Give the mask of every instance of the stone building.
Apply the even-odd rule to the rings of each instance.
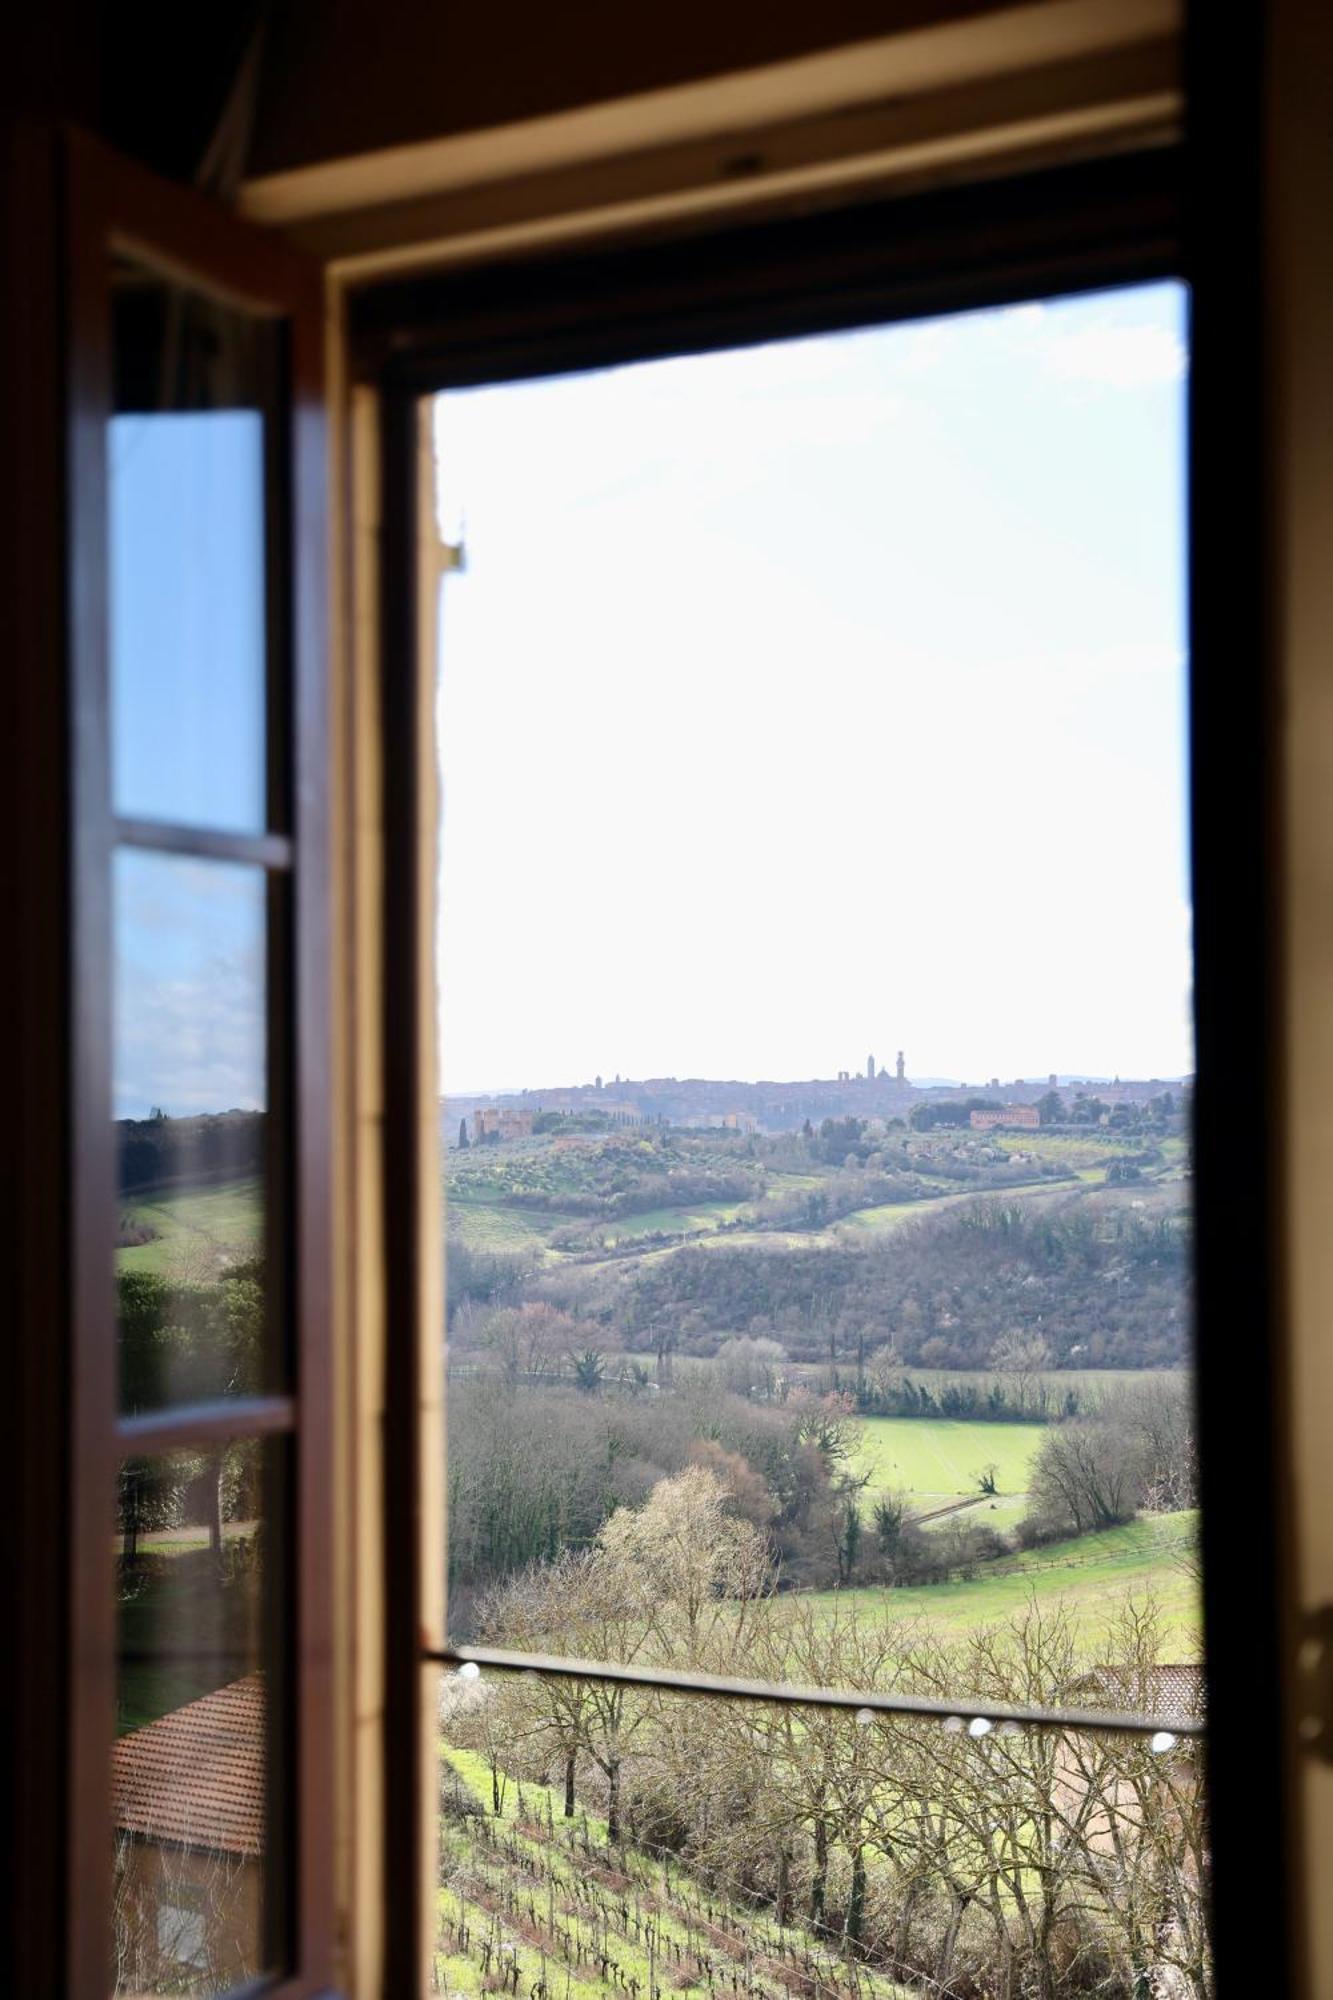
[[[534,1128],[534,1113],[530,1111],[485,1107],[476,1109],[472,1116],[470,1136],[474,1144],[493,1137],[502,1140],[512,1140],[531,1136]]]
[[[983,1131],[1004,1128],[1037,1129],[1040,1124],[1040,1117],[1037,1107],[1031,1104],[1010,1104],[997,1109],[973,1110],[970,1114],[970,1123],[973,1129]]]

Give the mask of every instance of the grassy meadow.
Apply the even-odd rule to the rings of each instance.
[[[153,1230],[153,1236],[146,1242],[124,1246],[117,1251],[117,1269],[173,1276],[215,1277],[221,1268],[260,1250],[263,1194],[258,1176],[252,1176],[211,1186],[147,1191],[122,1204],[122,1214],[128,1223]]]
[[[954,1421],[930,1418],[870,1418],[862,1420],[864,1437],[852,1469],[859,1475],[869,1474],[867,1501],[888,1488],[906,1494],[913,1514],[960,1499],[979,1496],[983,1467],[996,1467],[997,1498],[1018,1498],[1026,1494],[1030,1464],[1046,1429],[1038,1424]]]
[[[713,1246],[754,1244],[766,1251],[891,1230],[939,1209],[977,1200],[976,1192],[942,1189],[936,1199],[866,1208],[817,1230],[751,1230],[732,1227],[746,1205],[738,1200],[696,1200],[599,1221],[559,1205],[562,1191],[578,1192],[587,1171],[579,1148],[565,1141],[560,1149],[540,1142],[478,1158],[450,1193],[449,1233],[476,1251],[537,1253],[548,1271],[578,1253],[555,1248],[550,1239],[566,1226],[597,1232],[610,1259],[646,1264],[677,1252],[650,1239],[667,1234]],[[1094,1632],[1105,1628],[1108,1599],[1123,1589],[1155,1589],[1180,1658],[1195,1657],[1199,1642],[1198,1593],[1179,1560],[1188,1516],[1146,1518],[1114,1532],[995,1562],[974,1579],[866,1595],[896,1617],[918,1609],[956,1629],[1011,1616],[1032,1591],[1065,1593]],[[964,1501],[974,1503],[937,1523],[1011,1531],[1026,1511],[1030,1468],[1045,1431],[1038,1423],[957,1421],[934,1417],[872,1417],[861,1420],[861,1441],[851,1470],[865,1480],[862,1514],[868,1523],[876,1497],[889,1490],[903,1494],[910,1516],[930,1515]],[[229,1183],[149,1190],[124,1203],[125,1224],[154,1231],[150,1240],[119,1249],[119,1270],[206,1279],[261,1247],[262,1183],[253,1175]],[[1120,1146],[1103,1136],[1023,1135],[1023,1148],[1072,1175],[1096,1174]],[[1087,1412],[1101,1391],[1154,1380],[1153,1370],[1069,1370],[1045,1372],[1040,1378],[1056,1404],[1073,1389]],[[977,1372],[909,1368],[912,1381],[937,1394],[953,1382],[978,1384]],[[819,1175],[773,1172],[770,1185],[778,1193],[819,1185]],[[981,1495],[982,1472],[994,1466],[997,1493]],[[1047,1184],[1024,1199],[1069,1198]],[[535,1194],[551,1200],[551,1208],[526,1206]]]
[[[854,1605],[861,1614],[896,1621],[920,1616],[935,1630],[961,1637],[980,1627],[1006,1623],[1019,1615],[1034,1597],[1042,1602],[1062,1601],[1075,1618],[1084,1643],[1092,1651],[1110,1630],[1119,1604],[1127,1593],[1142,1599],[1151,1593],[1160,1613],[1165,1658],[1181,1665],[1202,1659],[1201,1607],[1198,1581],[1188,1565],[1197,1516],[1192,1512],[1143,1517],[1121,1528],[1060,1542],[989,1565],[973,1578],[911,1588],[829,1591],[812,1594],[812,1602],[831,1613]]]

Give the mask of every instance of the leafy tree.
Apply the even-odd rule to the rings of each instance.
[[[875,1536],[880,1553],[891,1560],[898,1554],[907,1520],[906,1498],[899,1492],[885,1491],[877,1496],[873,1506],[872,1517]]]
[[[118,1524],[122,1539],[122,1559],[129,1564],[138,1559],[140,1535],[178,1526],[182,1518],[185,1494],[192,1474],[194,1464],[178,1453],[150,1457],[133,1457],[120,1461],[117,1492]]]
[[[575,1384],[580,1391],[586,1394],[594,1394],[601,1388],[605,1374],[605,1358],[595,1349],[589,1348],[574,1357],[573,1366]]]
[[[852,1583],[861,1546],[862,1528],[859,1500],[859,1487],[846,1490],[841,1507],[841,1521],[837,1544],[837,1554],[839,1582],[845,1586]]]

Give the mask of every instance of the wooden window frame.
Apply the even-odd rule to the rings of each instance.
[[[281,1967],[239,1990],[289,2000],[327,1988],[333,1969],[333,1840],[330,1243],[330,942],[328,708],[322,533],[325,510],[322,287],[318,268],[209,201],[163,182],[73,131],[53,140],[64,245],[68,723],[68,1245],[71,1264],[65,1831],[65,1987],[80,1996],[109,1991],[111,1788],[117,1648],[111,1565],[116,1465],[125,1452],[160,1453],[241,1435],[266,1438],[270,1465],[286,1445],[272,1609],[281,1627],[281,1674],[268,1699],[269,1827],[263,1864],[266,1944]],[[265,448],[267,831],[246,835],[118,818],[113,811],[108,680],[106,436],[112,408],[110,270],[113,250],[284,330],[285,358]],[[263,870],[268,884],[267,1036],[272,1217],[269,1393],[119,1415],[114,1290],[115,1162],[111,1116],[112,852],[158,852],[244,862]]]
[[[1205,1592],[1210,1741],[1222,1750],[1210,1773],[1216,1968],[1222,1998],[1296,1989],[1302,1937],[1293,1921],[1254,1924],[1255,1908],[1292,1914],[1297,1840],[1284,1670],[1292,1623],[1283,1411],[1283,1316],[1274,1283],[1282,1240],[1272,975],[1276,938],[1269,870],[1274,809],[1273,712],[1266,668],[1260,503],[1258,224],[1245,125],[1228,88],[1188,143],[1030,175],[736,227],[659,229],[651,241],[521,254],[354,291],[347,302],[351,374],[378,397],[382,531],[380,647],[384,770],[394,773],[384,825],[387,898],[384,935],[386,1288],[389,1356],[385,1497],[386,1653],[386,1878],[398,1885],[388,1990],[418,1990],[425,1930],[422,1863],[431,1745],[422,1738],[420,1682],[428,1664],[470,1657],[561,1671],[560,1664],[451,1647],[443,1629],[423,1644],[426,1564],[437,1550],[421,1507],[422,1422],[440,1333],[422,1310],[420,1244],[435,1224],[438,1164],[426,1157],[421,1095],[431,1067],[420,1002],[432,979],[433,938],[423,914],[421,744],[434,722],[418,652],[417,602],[425,516],[415,462],[418,400],[430,392],[1175,276],[1190,285],[1192,360],[1189,395],[1191,799],[1196,951],[1196,1271],[1199,1323],[1215,1331],[1196,1354],[1206,1564],[1217,1583]],[[1256,1511],[1227,1477],[1223,1450],[1233,1412],[1229,1328],[1243,1328],[1259,1442],[1252,1473],[1276,1506]],[[1250,1176],[1229,1168],[1227,1138],[1236,1121],[1265,1136]],[[1248,1581],[1243,1605],[1224,1586],[1240,1565]],[[1233,86],[1245,60],[1231,49],[1221,82]],[[1257,1812],[1266,1830],[1258,1853],[1251,1835]],[[1254,1246],[1238,1267],[1236,1243]]]
[[[1208,1595],[1216,1903],[1214,1931],[1222,1996],[1304,1990],[1294,1739],[1284,1677],[1295,1634],[1285,1376],[1278,881],[1278,731],[1268,670],[1274,656],[1265,501],[1260,9],[1211,26],[1192,8],[1186,44],[1187,142],[1157,191],[1132,138],[1117,173],[1031,178],[1056,198],[1006,228],[1005,189],[954,163],[952,196],[904,191],[878,241],[857,236],[872,207],[864,190],[772,198],[767,251],[734,215],[675,222],[670,189],[649,218],[566,216],[564,252],[543,254],[544,194],[522,203],[522,259],[486,207],[401,209],[391,257],[356,259],[331,224],[319,252],[341,265],[355,421],[336,400],[332,418],[380,435],[383,490],[404,495],[412,481],[409,407],[426,387],[607,360],[716,344],[1182,271],[1191,285],[1191,638],[1198,1061],[1198,1281],[1201,1319],[1246,1340],[1247,1494],[1204,1459],[1205,1554],[1214,1576],[1245,1575],[1245,1599]],[[310,519],[324,490],[320,283],[312,268],[205,200],[160,184],[86,141],[46,127],[4,131],[5,231],[0,257],[17,309],[4,328],[6,465],[24,501],[20,531],[0,551],[21,674],[0,802],[9,897],[25,945],[0,1000],[24,1059],[16,1097],[21,1171],[10,1212],[24,1342],[17,1364],[19,1521],[5,1551],[22,1645],[12,1650],[5,1750],[14,1772],[16,1855],[8,1876],[15,1991],[104,1991],[111,1620],[108,1551],[117,1434],[107,1314],[108,1231],[91,1193],[109,1180],[110,1131],[86,1125],[85,1083],[106,1092],[105,1020],[78,975],[107,965],[95,898],[104,865],[83,802],[88,748],[73,661],[95,657],[101,530],[76,500],[104,387],[96,355],[107,330],[94,275],[110,227],[202,285],[291,316],[300,331],[292,455]],[[417,553],[410,500],[374,522],[357,551],[385,665],[373,694],[383,745],[340,747],[373,767],[371,858],[354,872],[367,936],[385,928],[382,976],[369,996],[362,959],[348,963],[384,1159],[354,1166],[361,1190],[383,1187],[384,1282],[374,1243],[357,1262],[358,1356],[372,1317],[388,1326],[383,1425],[383,1621],[369,1580],[355,1594],[360,1629],[381,1639],[359,1728],[378,1746],[378,1674],[384,1674],[384,1798],[370,1774],[353,1865],[375,1892],[357,1991],[410,1995],[423,1973],[431,1774],[420,1689],[443,1634],[426,1628],[421,1332],[431,1281],[419,1265],[433,1178],[421,1121],[424,872],[419,848],[429,710],[413,677]],[[296,1525],[300,1586],[295,1970],[260,1989],[295,1996],[329,1987],[341,1959],[333,1912],[335,1765],[330,1708],[330,1353],[327,1155],[328,919],[300,898],[296,974],[305,1050],[295,1083],[303,1144],[299,1345],[295,1413],[302,1440]],[[322,549],[302,547],[296,674],[313,733],[302,730],[297,843],[307,858],[326,846]],[[1223,1437],[1235,1403],[1229,1341],[1199,1353],[1198,1389],[1204,1437]],[[370,288],[389,269],[427,268],[449,256],[452,278]],[[1228,1151],[1237,1125],[1260,1137],[1254,1173],[1233,1172]],[[726,271],[726,245],[740,242],[753,258]],[[379,893],[380,858],[393,869],[394,895]],[[333,1310],[349,1317],[345,1263]],[[595,161],[576,196],[603,186]],[[392,767],[382,816],[375,787]]]

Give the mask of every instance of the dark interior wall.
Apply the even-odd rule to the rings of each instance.
[[[225,0],[190,8],[169,0],[47,0],[20,9],[0,69],[0,111],[68,117],[159,172],[180,180],[194,179],[256,28],[265,38],[248,171],[261,174],[510,122],[819,52],[855,41],[993,12],[1004,0],[839,0],[821,7],[804,0],[678,0],[670,7],[597,0],[562,8],[529,0],[463,6],[456,0]]]
[[[0,64],[0,115],[21,118],[53,118],[73,122],[171,178],[192,181],[214,131],[265,0],[249,0],[187,8],[171,0],[30,0],[11,10],[5,25],[4,59]]]
[[[992,11],[1001,0],[840,0],[820,6],[805,0],[678,0],[671,7],[624,0],[587,0],[581,5],[532,4],[460,5],[452,0],[285,0],[274,18],[251,172],[264,173],[527,118],[794,57],[883,34]]]
[[[50,0],[50,5],[17,7],[5,24],[3,59],[0,63],[0,109],[5,115],[72,118],[82,123],[94,123],[99,109],[99,14],[93,0]]]

